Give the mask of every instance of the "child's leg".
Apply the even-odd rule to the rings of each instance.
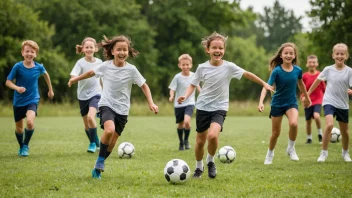
[[[312,120],[310,119],[311,120],[306,120],[306,128],[307,138],[307,142],[305,143],[310,144],[312,141],[312,137],[311,126]]]
[[[326,124],[323,136],[323,141],[322,150],[326,151],[328,150],[328,146],[330,141],[331,133],[332,128],[334,127],[334,123],[333,116],[332,114],[329,114],[325,116],[325,126]]]
[[[89,131],[88,122],[87,115],[83,116],[82,118],[84,125],[85,131],[88,138],[89,140]]]
[[[298,128],[298,110],[295,108],[291,108],[285,112],[288,118],[289,126],[289,139],[294,142],[296,140]]]
[[[279,136],[280,136],[281,130],[282,116],[274,117],[273,116],[271,117],[272,123],[272,134],[270,138],[269,146],[269,150],[272,151],[274,150]]]
[[[181,147],[181,143],[183,146],[183,133],[184,129],[183,125],[184,127],[184,122],[182,121],[178,123],[177,124],[177,132],[180,144]]]
[[[15,132],[16,138],[19,144],[20,148],[18,154],[19,155],[21,155],[21,150],[23,146],[23,127],[24,129],[23,124],[23,119],[22,119],[19,121],[15,122],[16,127]]]
[[[116,144],[117,141],[119,137],[119,134],[115,132],[115,134],[114,132],[110,143],[108,147],[107,151],[105,155],[105,159],[107,159],[111,153]]]
[[[348,151],[349,147],[349,138],[348,127],[348,123],[338,121],[340,122],[338,122],[339,124],[340,130],[342,137],[342,146],[343,150]]]
[[[96,116],[97,110],[95,107],[89,107],[89,110],[87,116],[87,120],[89,131],[89,139],[91,144],[94,143],[96,144],[97,132],[97,128],[95,116]]]
[[[205,131],[200,133],[198,132],[196,136],[195,154],[196,160],[197,161],[201,161],[203,160],[204,152],[204,147],[207,137],[208,132],[207,130]]]
[[[191,117],[189,115],[185,114],[184,117],[184,125],[183,123],[184,131],[184,139],[185,149],[190,149],[190,147],[188,139],[190,134],[191,126]]]
[[[316,125],[316,126],[318,130],[318,133],[320,129],[321,131],[321,126],[320,113],[316,112],[314,114],[314,118]]]
[[[25,136],[23,144],[28,146],[32,136],[34,132],[34,122],[36,115],[36,113],[32,110],[28,110],[26,114],[26,123]]]
[[[211,122],[210,128],[208,130],[208,134],[207,138],[208,144],[208,153],[212,156],[214,156],[218,147],[218,138],[221,130],[221,126],[218,123],[214,122],[212,124]]]

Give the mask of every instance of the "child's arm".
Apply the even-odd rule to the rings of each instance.
[[[264,81],[254,74],[250,72],[246,71],[243,74],[244,77],[252,81],[257,83],[258,84],[262,85],[265,89],[271,91],[271,92],[275,92],[274,89],[274,88],[275,87],[271,86]]]
[[[174,95],[175,91],[171,89],[170,88],[169,95],[170,93],[169,102],[172,102],[174,99]]]
[[[81,80],[89,78],[94,76],[95,75],[94,70],[91,70],[87,72],[75,77],[73,77],[69,80],[68,85],[70,88],[71,86],[71,85]]]
[[[151,93],[149,86],[145,83],[141,86],[141,88],[142,90],[147,99],[150,110],[152,110],[156,115],[158,112],[158,106],[154,104]]]
[[[16,91],[21,94],[25,92],[26,90],[26,88],[24,87],[20,87],[14,84],[11,80],[7,80],[5,84],[5,85],[11,89],[15,90]]]
[[[54,96],[54,93],[52,87],[51,80],[49,75],[46,71],[44,74],[44,78],[47,84],[49,90],[48,92],[48,96],[51,100]]]
[[[198,93],[202,92],[201,91],[201,88],[198,84],[197,89]]]
[[[264,110],[264,100],[266,96],[267,92],[267,91],[263,86],[261,93],[259,102],[258,106],[258,110],[259,112],[263,112]]]
[[[311,94],[308,94],[306,89],[305,84],[304,84],[302,79],[299,79],[298,82],[298,86],[300,90],[301,94],[302,92],[304,96],[302,99],[303,104],[305,108],[309,107],[311,105],[311,101],[309,95]],[[315,82],[314,82],[312,86],[313,86]],[[312,88],[311,86],[310,90]]]
[[[320,81],[317,77],[311,86],[307,93],[308,95],[309,96],[317,87],[321,81],[321,79]]]
[[[180,104],[190,96],[193,92],[196,86],[192,84],[190,84],[187,89],[184,96],[180,96],[177,100],[179,104]]]

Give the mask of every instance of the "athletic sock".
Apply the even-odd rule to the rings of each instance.
[[[290,149],[294,148],[295,144],[295,141],[293,141],[289,139],[288,142],[288,149]]]
[[[95,143],[95,139],[97,135],[97,128],[89,128],[89,137],[90,143]]]
[[[101,142],[100,141],[100,146],[99,157],[101,157],[105,159],[105,156],[109,145],[104,144]]]
[[[199,161],[196,161],[196,168],[197,168],[203,171],[204,169],[203,160]]]
[[[312,134],[308,135],[307,134],[307,139],[311,139],[312,141]]]
[[[342,149],[342,154],[344,155],[348,154],[348,151],[350,150],[346,150]]]
[[[184,140],[188,140],[190,132],[191,129],[184,129],[184,131],[185,135]]]
[[[268,155],[274,155],[274,150],[272,150],[268,149],[267,154]]]
[[[214,156],[211,156],[208,152],[206,160],[207,165],[209,162],[214,162]]]
[[[16,138],[19,144],[20,148],[21,150],[23,146],[23,131],[22,133],[18,133],[15,131]]]
[[[178,129],[177,127],[177,131],[180,143],[183,143],[183,136],[182,138],[183,134],[183,127],[182,129]]]
[[[89,130],[85,130],[86,136],[87,134],[88,139],[90,139],[89,134]]]
[[[107,159],[111,153],[112,152],[106,151],[105,155],[105,159]]]
[[[32,136],[34,132],[34,129],[31,130],[25,129],[25,136],[23,144],[28,146]]]
[[[318,134],[321,135],[322,135],[322,129],[318,129]]]

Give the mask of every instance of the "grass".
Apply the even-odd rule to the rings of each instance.
[[[18,145],[14,135],[14,125],[12,117],[0,117],[0,153],[1,167],[0,197],[350,197],[352,193],[352,178],[351,163],[345,163],[341,156],[341,143],[330,144],[328,160],[323,165],[316,162],[320,152],[320,146],[317,142],[316,133],[314,133],[313,145],[305,145],[304,120],[300,118],[299,132],[296,149],[301,161],[291,162],[285,152],[287,141],[287,118],[283,123],[283,131],[279,139],[275,152],[275,157],[272,165],[267,166],[263,165],[270,135],[271,123],[267,117],[241,117],[227,116],[224,126],[224,130],[220,136],[220,146],[230,145],[237,151],[237,158],[233,164],[223,164],[216,158],[218,174],[216,179],[209,179],[206,175],[198,180],[191,179],[182,185],[174,185],[167,183],[163,175],[163,168],[169,160],[176,158],[184,159],[193,171],[195,166],[194,150],[179,151],[174,121],[174,117],[168,116],[130,116],[125,130],[118,143],[129,141],[135,146],[136,152],[132,159],[119,159],[116,152],[117,146],[106,162],[106,169],[101,180],[95,180],[91,178],[91,172],[98,153],[92,154],[87,153],[88,140],[82,128],[82,118],[76,117],[37,117],[36,122],[36,128],[30,146],[30,156],[25,158],[17,156]],[[193,126],[190,139],[194,148],[195,133]],[[100,136],[103,131],[99,129]]]

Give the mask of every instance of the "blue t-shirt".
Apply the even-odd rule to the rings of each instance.
[[[271,106],[278,107],[282,107],[289,106],[294,104],[298,105],[296,95],[296,91],[297,83],[299,79],[302,79],[302,72],[301,68],[295,65],[293,65],[293,70],[289,72],[284,71],[281,66],[282,65],[277,65],[272,72],[268,81],[268,84],[273,85],[274,83],[276,87],[276,91],[272,97]]]
[[[29,104],[38,104],[40,97],[38,89],[38,79],[42,74],[46,73],[44,66],[36,62],[33,63],[35,63],[33,68],[26,68],[23,63],[22,61],[15,64],[8,76],[7,79],[11,81],[15,79],[16,79],[16,83],[15,84],[20,87],[24,87],[26,90],[25,92],[21,94],[14,90],[13,106],[19,107],[21,106],[25,106]]]

